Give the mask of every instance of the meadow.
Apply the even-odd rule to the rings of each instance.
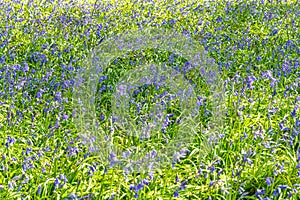
[[[300,199],[300,30],[300,2],[296,0],[289,1],[273,0],[250,1],[244,0],[227,1],[223,0],[208,1],[168,0],[81,1],[73,0],[0,0],[0,199],[234,199]],[[192,118],[196,128],[193,137],[181,138],[191,140],[186,150],[180,151],[174,161],[165,166],[142,172],[123,166],[116,167],[118,159],[129,158],[106,148],[98,149],[106,139],[125,151],[134,146],[139,151],[164,153],[164,149],[177,135],[183,114],[180,103],[165,83],[146,84],[135,88],[128,108],[128,114],[135,127],[150,123],[151,106],[160,104],[167,114],[154,134],[136,137],[126,133],[132,128],[121,129],[113,111],[118,108],[112,98],[119,85],[120,78],[129,71],[152,63],[165,66],[180,73],[193,86],[196,96],[197,117]],[[86,125],[80,121],[82,106],[76,104],[78,92],[78,74],[86,70],[93,52],[102,48],[114,36],[147,27],[167,29],[172,33],[179,33],[191,39],[214,61],[215,73],[203,75],[197,66],[192,66],[186,57],[177,55],[170,50],[155,48],[138,49],[112,58],[96,81],[95,96],[92,100],[96,110],[95,114],[96,124],[106,134],[103,138],[92,135],[86,140]],[[212,88],[217,89],[222,96],[221,102],[215,97]],[[107,149],[107,158],[103,158],[102,149]],[[218,78],[210,83],[208,78],[214,76]]]

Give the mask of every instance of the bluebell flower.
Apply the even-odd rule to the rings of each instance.
[[[113,151],[112,153],[111,151],[109,160],[110,162],[110,167],[115,166],[118,162],[119,164],[119,160],[117,158],[115,153]]]
[[[180,180],[178,176],[178,175],[177,173],[175,179],[176,183],[180,181]]]
[[[275,28],[270,35],[271,36],[275,36],[278,32],[277,28],[276,30]]]
[[[13,190],[15,188],[16,184],[16,182],[14,181],[8,181],[8,188],[9,190]]]
[[[265,194],[266,190],[264,189],[261,190],[259,189],[258,188],[255,194],[257,196],[259,196]]]
[[[265,179],[268,186],[270,186],[272,183],[272,178],[267,177],[266,179]]]
[[[296,105],[291,113],[290,113],[293,118],[297,117],[296,116],[296,111],[297,111],[299,106],[297,105]]]
[[[5,145],[8,149],[10,145],[16,142],[15,138],[8,136],[7,137],[7,143],[6,141]]]
[[[142,189],[143,189],[144,185],[143,183],[138,183],[136,187],[135,188],[136,192]]]
[[[284,190],[288,188],[288,186],[284,185],[279,185],[278,188],[281,188],[279,189]]]
[[[248,88],[253,89],[255,88],[252,86],[255,80],[257,80],[257,78],[255,77],[256,76],[250,75],[246,77],[246,83]]]
[[[71,200],[77,200],[78,198],[78,196],[76,194],[72,193],[68,195]]]
[[[279,124],[280,130],[282,131],[286,131],[291,130],[289,128],[285,127],[284,126],[282,122],[280,123]]]
[[[27,184],[30,180],[30,178],[26,178],[20,183],[23,184]]]
[[[175,190],[174,195],[175,198],[178,198],[179,196],[179,194],[177,190]]]
[[[54,182],[54,187],[57,188],[58,188],[60,182],[58,178],[56,178]]]
[[[62,181],[64,182],[60,184],[60,188],[64,186],[68,180],[66,176],[67,175],[61,174],[59,176],[60,181]]]
[[[221,16],[219,16],[216,20],[217,23],[221,23],[223,20]]]
[[[0,57],[0,64],[4,64],[6,61],[6,56],[4,55]]]
[[[280,191],[277,187],[273,192],[273,196],[276,196],[280,194]]]
[[[37,195],[40,195],[41,193],[41,186],[39,186],[37,190]]]
[[[183,180],[185,181],[182,181],[180,187],[179,186],[178,190],[184,190],[187,186],[187,182],[188,184],[187,180]]]
[[[150,180],[148,180],[147,178],[145,179],[141,182],[145,185],[149,186],[150,182]]]
[[[110,198],[109,199],[109,200],[113,200],[115,196],[115,194],[112,194]]]
[[[170,18],[170,23],[172,26],[175,25],[176,21],[177,20],[171,19]]]
[[[215,167],[213,165],[207,169],[211,170],[210,171],[210,173],[213,173],[215,171]]]

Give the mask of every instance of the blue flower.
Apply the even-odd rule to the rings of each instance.
[[[216,20],[217,23],[221,23],[223,21],[222,17],[219,16]]]
[[[179,197],[179,194],[177,190],[174,192],[174,197],[177,198]]]
[[[180,187],[179,186],[178,190],[184,190],[187,186],[187,182],[188,184],[187,180],[183,180],[185,181],[182,181]]]
[[[176,183],[180,181],[180,180],[178,176],[178,175],[177,173],[175,179]]]
[[[8,149],[10,145],[16,142],[15,138],[8,136],[7,137],[7,143],[6,141],[5,145]]]
[[[116,194],[112,194],[110,198],[109,199],[109,200],[113,200],[115,195]]]
[[[6,56],[4,55],[0,57],[0,64],[4,64],[6,60]]]
[[[296,105],[291,113],[290,113],[293,118],[297,117],[296,116],[296,112],[298,109],[298,105]]]
[[[287,189],[289,187],[285,185],[279,185],[278,187],[283,190]]]
[[[215,183],[215,181],[210,181],[209,186],[210,187],[212,187]]]
[[[276,188],[273,193],[273,196],[276,196],[280,194],[280,190],[277,188]]]
[[[254,195],[259,196],[265,194],[266,190],[265,192],[265,189],[259,190],[261,189],[257,189],[256,194]]]
[[[72,200],[77,200],[78,198],[78,196],[76,194],[72,193],[70,195],[69,193],[69,198]]]
[[[58,178],[56,178],[54,182],[54,187],[57,188],[58,188],[60,182]]]
[[[39,186],[37,190],[37,195],[40,195],[41,193],[41,186]]]
[[[280,130],[282,131],[286,131],[291,130],[289,128],[285,127],[284,126],[282,122],[280,123],[279,124]]]
[[[270,186],[272,183],[272,178],[267,177],[266,179],[265,179],[268,186]]]
[[[275,28],[270,35],[271,36],[273,36],[277,34],[278,32],[277,28],[276,30]]]

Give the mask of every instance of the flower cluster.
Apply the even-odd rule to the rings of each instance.
[[[0,173],[0,199],[54,198],[73,199],[111,198],[167,198],[174,197],[211,199],[222,198],[299,199],[300,182],[300,120],[299,116],[300,96],[300,51],[299,38],[300,10],[298,1],[244,1],[169,1],[136,1],[104,2],[44,0],[14,1],[0,0]],[[89,135],[88,131],[77,131],[73,116],[88,109],[83,106],[77,110],[73,109],[73,94],[76,89],[75,80],[77,72],[85,71],[88,55],[111,36],[132,29],[144,27],[164,27],[199,42],[217,64],[218,72],[201,72],[185,58],[160,50],[131,51],[122,57],[115,58],[98,82],[98,92],[96,96],[98,124],[106,133],[110,141],[124,150],[121,157],[116,156],[117,152],[110,151],[107,163],[100,163],[98,148],[85,141],[84,135]],[[160,81],[132,88],[128,109],[142,131],[139,137],[131,138],[118,126],[119,118],[112,113],[110,98],[117,89],[118,80],[127,70],[151,62],[164,64],[182,75],[192,85],[197,96],[198,116],[195,120],[200,125],[190,147],[174,153],[173,165],[152,173],[148,179],[143,179],[141,174],[130,171],[130,166],[122,171],[105,167],[118,165],[119,161],[130,156],[129,147],[139,145],[136,151],[148,151],[144,158],[152,158],[157,153],[154,149],[163,151],[165,146],[170,143],[178,131],[176,127],[184,126],[177,97],[185,93],[175,94],[159,85]],[[213,124],[213,111],[223,110],[212,106],[217,99],[207,87],[215,83],[214,73],[218,73],[224,87],[219,89],[223,91],[225,98],[226,116],[221,115],[215,121],[222,120],[222,124]],[[160,116],[158,110],[153,116],[147,108],[156,104],[162,111],[167,111],[165,116]],[[206,137],[210,128],[218,130],[214,138]],[[162,124],[155,136],[148,131],[158,124]],[[202,143],[210,144],[213,148],[203,149]],[[203,76],[211,78],[204,82]],[[93,142],[97,139],[87,138]],[[162,121],[155,124],[156,119]]]

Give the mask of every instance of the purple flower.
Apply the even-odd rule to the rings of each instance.
[[[110,198],[109,199],[109,200],[113,200],[115,195],[116,194],[112,194]]]
[[[257,189],[256,194],[254,195],[259,196],[265,194],[265,189],[259,190],[261,189]]]
[[[248,88],[253,89],[255,88],[252,86],[255,80],[257,80],[255,76],[251,75],[250,75],[246,77],[246,83]]]
[[[265,179],[268,186],[270,186],[272,183],[272,178],[267,177],[266,179]]]
[[[79,198],[78,197],[76,194],[72,193],[70,195],[69,193],[69,197],[71,200],[75,200]]]
[[[142,181],[143,184],[148,186],[150,183],[150,182],[147,178]]]
[[[276,196],[280,194],[280,191],[277,187],[273,192],[273,196]]]
[[[134,190],[135,186],[134,184],[131,184],[129,187],[130,190]]]
[[[8,149],[11,143],[12,144],[16,142],[15,138],[8,136],[7,137],[7,143],[6,141],[5,145]]]
[[[261,61],[262,60],[261,56],[259,56],[255,59],[258,61]]]
[[[1,58],[0,56],[0,64],[4,64],[6,60],[6,56],[4,54]]]
[[[286,131],[291,130],[289,128],[285,127],[284,126],[282,122],[280,123],[279,124],[280,130],[282,131]]]
[[[62,99],[62,95],[60,91],[55,94],[55,98],[57,101],[61,101]]]
[[[101,76],[99,80],[99,83],[104,82],[102,81],[107,80],[107,76]]]
[[[298,105],[296,105],[291,113],[290,113],[293,118],[297,117],[296,116],[296,112],[298,109]]]
[[[178,175],[177,173],[175,179],[176,183],[180,181],[180,180],[178,176]]]
[[[300,120],[298,119],[296,119],[295,126],[298,127],[300,126]]]
[[[58,187],[60,182],[58,178],[56,178],[54,182],[54,187],[57,188]]]
[[[12,190],[14,189],[16,185],[15,181],[9,181],[8,183],[8,187],[11,191]]]
[[[184,190],[187,186],[187,182],[188,184],[187,180],[183,180],[185,181],[182,181],[180,187],[179,186],[178,190]]]
[[[219,16],[216,20],[217,23],[221,23],[223,21],[221,16]]]
[[[183,158],[187,155],[185,154],[189,152],[189,150],[188,149],[184,149],[179,152],[175,152],[173,156],[174,156],[174,162],[180,162],[180,158]]]
[[[67,179],[66,175],[62,174],[60,174],[59,177],[60,181],[62,181],[64,182],[60,184],[60,188],[64,186],[68,180]]]
[[[288,188],[288,186],[284,185],[280,185],[277,187],[283,190],[284,190]]]
[[[110,167],[112,167],[116,165],[119,161],[117,158],[115,153],[113,151],[112,153],[111,151],[109,160],[110,162]]]
[[[137,193],[138,191],[143,189],[144,185],[143,183],[139,183],[136,187],[135,189]]]
[[[271,79],[271,87],[274,87],[275,83],[279,81],[278,80],[274,78],[271,71],[269,69],[265,74],[264,76],[268,78],[270,81]]]
[[[179,194],[177,190],[174,192],[174,197],[177,198],[179,197]]]
[[[210,187],[212,187],[215,183],[215,181],[210,181],[209,186]]]
[[[30,178],[26,178],[20,183],[23,184],[27,184],[30,180]]]
[[[176,23],[176,20],[172,19],[170,19],[170,24],[173,25]]]
[[[37,190],[37,195],[40,195],[41,193],[41,186],[39,186]]]
[[[270,35],[271,36],[273,36],[277,34],[278,32],[277,28],[276,30],[275,28]]]

